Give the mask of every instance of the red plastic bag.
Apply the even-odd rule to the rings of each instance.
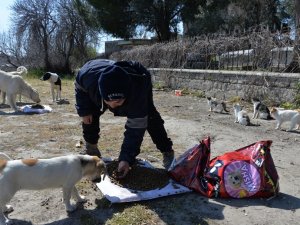
[[[209,137],[199,143],[201,144],[195,146],[184,153],[177,159],[175,163],[169,171],[170,176],[179,183],[196,191],[206,195],[207,189],[206,181],[203,176],[205,169],[209,166],[210,152],[210,139]]]

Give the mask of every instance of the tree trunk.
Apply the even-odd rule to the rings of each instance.
[[[300,50],[300,0],[294,0],[295,8],[295,34],[294,49],[294,53],[292,62],[290,64],[287,69],[287,72],[300,72]]]

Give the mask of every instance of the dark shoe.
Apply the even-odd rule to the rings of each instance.
[[[174,159],[174,152],[173,150],[171,151],[161,153],[163,154],[163,165],[165,169],[169,169]]]
[[[94,144],[86,143],[86,147],[85,150],[80,153],[81,154],[85,154],[93,156],[99,156],[97,157],[101,158],[101,154],[97,146],[97,144]]]

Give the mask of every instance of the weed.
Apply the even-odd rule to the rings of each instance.
[[[238,103],[242,101],[242,98],[239,96],[234,96],[230,98],[229,101],[229,102],[233,104],[234,103]]]
[[[285,102],[283,103],[279,106],[285,109],[293,109],[294,107],[295,106],[291,103],[289,102]]]
[[[153,84],[153,88],[159,90],[163,90],[166,88],[165,84],[164,86],[162,82],[154,82]]]
[[[146,207],[146,206],[138,204],[135,204],[130,207],[124,209],[122,212],[116,213],[114,215],[107,223],[108,224],[129,225],[127,224],[136,225],[146,224],[148,225],[157,224],[153,219],[153,212]]]
[[[285,102],[280,105],[280,107],[282,107],[286,109],[299,109],[300,107],[300,82],[298,82],[296,86],[295,95],[295,96],[292,102]]]
[[[181,92],[183,96],[184,95],[189,95],[200,98],[204,98],[205,97],[205,93],[203,91],[199,90],[194,90],[186,88],[183,88]]]

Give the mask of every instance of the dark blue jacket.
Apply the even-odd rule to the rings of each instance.
[[[130,74],[131,80],[129,97],[127,97],[123,105],[115,109],[108,109],[113,112],[115,116],[123,116],[127,117],[127,121],[125,125],[126,130],[125,130],[123,143],[121,149],[119,160],[126,161],[131,164],[135,161],[135,157],[139,154],[141,145],[146,128],[147,130],[148,114],[150,107],[154,107],[152,99],[152,88],[151,75],[147,69],[137,62],[131,61],[122,61],[116,62],[111,60],[98,59],[87,62],[80,70],[76,78],[75,85],[76,109],[80,117],[89,115],[96,111],[100,111],[101,115],[108,107],[103,101],[102,97],[101,97],[98,83],[104,70],[111,66],[119,66]]]

